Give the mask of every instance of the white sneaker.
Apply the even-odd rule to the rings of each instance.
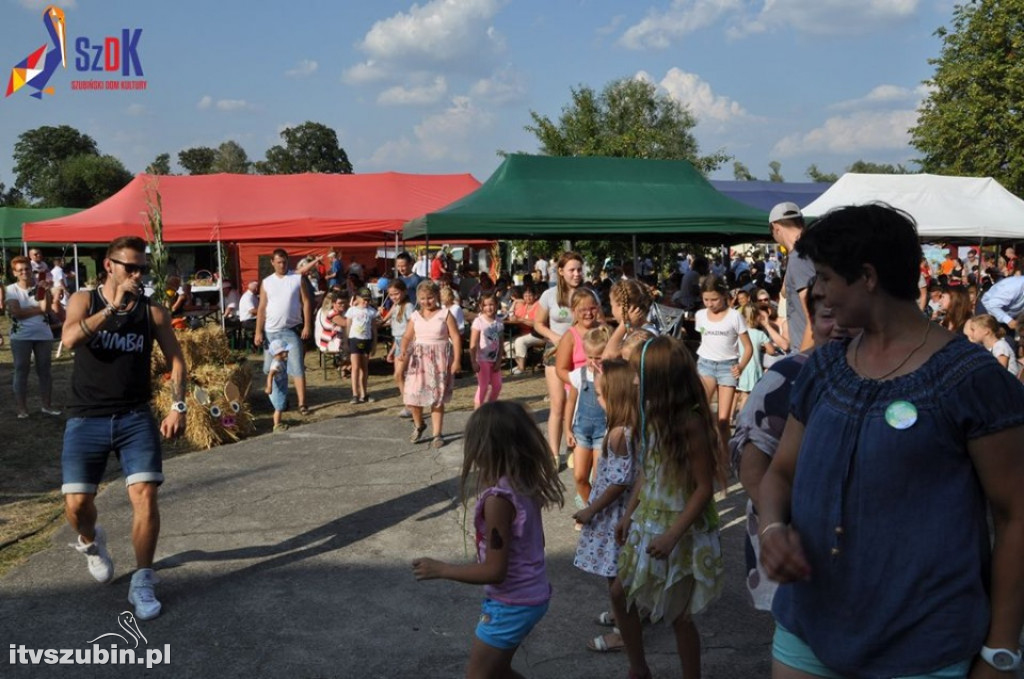
[[[114,570],[114,565],[106,546],[106,537],[105,532],[100,526],[96,526],[94,541],[88,544],[84,543],[80,535],[76,544],[69,545],[86,556],[88,569],[93,578],[101,583],[107,583],[113,578]]]
[[[134,605],[136,619],[144,621],[154,619],[160,614],[162,606],[155,596],[155,585],[159,583],[159,579],[152,569],[146,568],[137,570],[132,577],[128,597],[128,602]]]

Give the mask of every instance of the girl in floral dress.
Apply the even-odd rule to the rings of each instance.
[[[423,281],[417,288],[417,299],[420,309],[412,314],[402,341],[401,356],[407,356],[404,402],[413,415],[414,427],[410,440],[413,444],[420,440],[426,427],[423,416],[423,408],[430,408],[432,427],[432,448],[440,448],[445,444],[442,436],[444,405],[451,399],[455,374],[458,374],[461,360],[461,339],[453,317],[447,312],[440,309],[439,287],[432,281]]]
[[[641,615],[649,616],[652,622],[664,620],[673,625],[684,678],[700,678],[700,635],[691,617],[708,606],[721,593],[723,564],[719,535],[719,518],[712,498],[719,444],[717,427],[691,355],[680,341],[662,335],[647,342],[640,350],[633,353],[631,361],[639,373],[639,401],[641,405],[641,469],[623,517],[616,529],[616,539],[623,545],[619,560],[619,574],[611,589],[613,607],[629,659],[631,679],[650,677],[642,642]]]
[[[598,402],[606,414],[608,430],[604,438],[589,505],[574,514],[574,518],[583,525],[573,564],[582,571],[605,577],[611,587],[618,572],[619,545],[615,542],[615,529],[624,514],[628,492],[632,487],[638,466],[635,456],[638,428],[638,416],[636,372],[625,360],[617,359],[604,361],[598,378],[595,382]],[[614,633],[596,637],[587,643],[589,649],[602,652],[622,649],[621,639]],[[600,624],[608,622],[608,614],[597,617]]]

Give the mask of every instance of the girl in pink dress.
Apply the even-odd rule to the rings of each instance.
[[[401,355],[407,357],[404,402],[413,415],[414,427],[410,440],[413,444],[420,440],[426,427],[423,416],[423,408],[430,408],[432,427],[432,448],[440,448],[445,444],[442,435],[444,406],[451,398],[455,375],[460,371],[461,353],[461,338],[452,315],[440,309],[439,289],[436,283],[424,280],[417,288],[417,299],[420,309],[412,314],[402,341]]]

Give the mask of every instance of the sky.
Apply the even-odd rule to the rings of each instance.
[[[0,183],[14,184],[12,153],[19,134],[42,125],[69,125],[92,137],[102,153],[117,156],[132,173],[142,172],[160,153],[171,153],[173,172],[179,150],[234,140],[259,161],[285,128],[313,120],[334,129],[356,172],[470,173],[483,182],[501,162],[499,151],[536,153],[538,140],[526,130],[532,111],[556,119],[579,85],[600,89],[616,78],[645,78],[688,107],[699,122],[693,131],[703,154],[721,150],[746,165],[754,176],[765,180],[775,159],[787,181],[808,181],[807,166],[841,174],[856,159],[916,167],[909,134],[942,46],[934,31],[951,23],[954,0],[468,0],[293,0],[289,2],[70,0],[55,4],[66,13],[68,66],[51,76],[54,95],[35,100],[26,87],[0,100]],[[4,93],[12,66],[50,40],[42,20],[47,1],[0,0],[0,63],[4,63]],[[144,74],[78,71],[78,44],[102,45],[108,36],[120,38],[123,29],[141,29],[135,52]],[[72,90],[73,81],[145,80],[145,90]],[[733,179],[731,160],[711,177]]]

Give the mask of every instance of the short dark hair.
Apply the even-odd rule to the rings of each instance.
[[[136,236],[120,236],[112,241],[108,247],[106,257],[109,258],[120,250],[129,249],[144,254],[146,250],[147,244],[145,240]]]
[[[273,250],[272,254],[272,258],[281,257],[288,261],[289,256],[286,250],[282,248],[278,248]]]
[[[816,263],[828,266],[850,283],[863,274],[862,265],[871,264],[876,271],[881,289],[895,298],[916,301],[919,295],[920,262],[922,254],[914,219],[907,213],[883,203],[875,203],[866,205],[841,207],[832,210],[804,231],[795,248],[796,252]]]
[[[403,251],[396,256],[396,259],[400,259],[411,263],[413,260],[411,254],[406,251]]]

